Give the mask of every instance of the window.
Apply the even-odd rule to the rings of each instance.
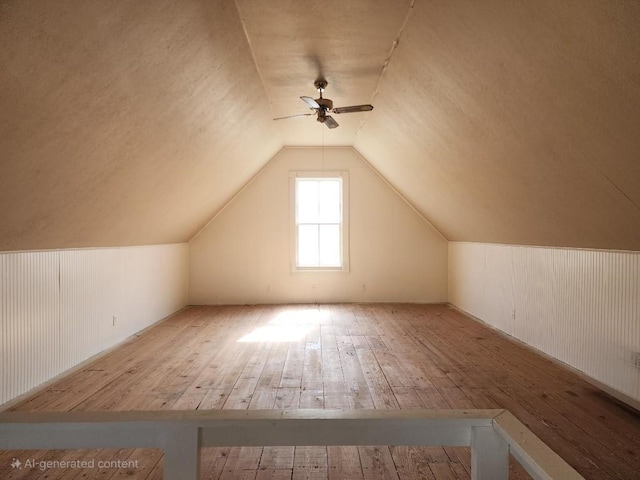
[[[348,270],[347,240],[348,236],[346,208],[348,196],[348,172],[327,172],[323,173],[305,172],[292,172],[291,179],[294,239],[292,266],[294,270]]]

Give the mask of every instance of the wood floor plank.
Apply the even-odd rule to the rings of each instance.
[[[441,448],[437,449],[422,447],[395,446],[390,448],[391,454],[397,469],[398,475],[401,479],[413,480],[420,479],[436,480],[429,466],[429,461],[436,461],[430,451],[437,450],[442,451],[443,457],[448,459]]]
[[[296,388],[279,388],[277,391],[276,400],[274,408],[279,409],[286,409],[309,408],[315,408],[313,407],[302,407],[301,404],[303,399],[302,398],[300,389]]]
[[[253,479],[256,477],[262,452],[262,447],[232,447],[227,454],[223,470],[219,478],[222,480],[249,479]]]
[[[200,469],[200,480],[206,480],[219,479],[223,472],[226,461],[231,449],[229,448],[201,448]]]
[[[306,344],[295,343],[291,342],[289,345],[279,386],[282,388],[300,388],[302,384],[302,380],[304,368],[305,348]]]
[[[462,478],[457,475],[454,468],[451,463],[429,463],[429,467],[436,480],[466,480],[466,478]]]
[[[315,479],[326,479],[328,475],[327,447],[295,447],[293,474],[292,479],[298,480]]]
[[[341,446],[328,446],[327,452],[328,478],[332,480],[354,479],[362,479],[363,475],[359,452],[357,447]]]
[[[387,480],[398,479],[398,473],[391,454],[389,447],[369,446],[358,447],[364,478],[368,480],[378,479],[383,480]]]
[[[132,477],[146,480],[152,475],[157,465],[161,463],[163,458],[163,452],[158,449],[135,449],[132,454],[128,457],[127,461],[131,462],[135,462],[135,466],[117,469],[115,473],[111,478],[114,479],[131,479]],[[160,473],[159,468],[155,472]]]
[[[294,457],[295,447],[280,446],[275,447],[264,447],[259,465],[260,469],[292,469],[294,466]]]
[[[293,469],[261,469],[257,473],[256,480],[291,480],[293,473]]]

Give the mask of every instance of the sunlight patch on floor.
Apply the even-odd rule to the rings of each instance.
[[[329,316],[329,311],[323,311],[305,308],[283,312],[279,314],[265,325],[256,328],[252,331],[238,340],[238,342],[289,342],[301,340],[310,332],[319,327],[321,320],[325,319]]]

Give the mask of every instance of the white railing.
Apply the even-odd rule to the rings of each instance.
[[[164,480],[197,480],[199,473],[200,447],[261,446],[371,445],[471,446],[473,480],[507,480],[510,453],[534,479],[578,480],[583,478],[511,414],[504,410],[417,410],[235,410],[120,412],[0,412],[0,450],[139,448],[159,448],[164,450]]]

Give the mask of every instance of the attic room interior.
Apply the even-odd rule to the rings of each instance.
[[[435,0],[315,1],[202,0],[20,1],[0,2],[0,408],[0,478],[388,479],[552,478],[635,479],[640,471],[640,5],[636,0],[439,1]],[[229,410],[261,415],[274,429],[280,425],[268,412],[344,419],[344,425],[381,425],[397,414],[409,435],[422,423],[413,416],[428,410],[436,435],[448,436],[439,415],[454,419],[504,410],[529,433],[507,446],[471,427],[462,443],[225,444],[206,440],[192,448],[168,435],[176,450],[126,443],[100,446],[90,421],[119,418],[212,418]],[[73,435],[88,439],[83,447],[8,447],[16,437],[52,421],[47,419],[85,419]],[[567,466],[572,476],[538,476],[528,468],[525,438],[543,442],[546,461]],[[306,435],[354,439],[368,428],[318,426]],[[494,447],[505,461],[497,467],[479,455]],[[200,459],[189,475],[179,470],[181,456]]]

